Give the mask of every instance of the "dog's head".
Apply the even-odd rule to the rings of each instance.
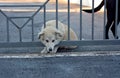
[[[55,48],[56,45],[60,43],[60,41],[62,41],[64,36],[62,32],[61,32],[57,29],[52,29],[46,28],[42,30],[38,35],[38,36],[40,40],[46,47],[48,52],[53,52]]]

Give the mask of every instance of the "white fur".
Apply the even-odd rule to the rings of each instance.
[[[61,42],[60,41],[69,39],[68,38],[68,26],[67,26],[59,21],[58,22],[58,30],[56,27],[56,20],[51,20],[47,22],[46,21],[46,25],[45,29],[43,25],[40,33],[39,31],[39,35],[38,33],[40,41],[47,47],[43,47],[45,48],[40,52],[43,53],[48,53],[48,52],[52,53],[56,53],[58,48],[59,47],[55,45],[57,45]],[[73,40],[78,40],[78,39],[74,31],[70,28],[70,39]]]

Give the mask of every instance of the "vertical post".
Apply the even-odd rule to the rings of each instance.
[[[22,42],[22,35],[21,30],[23,29],[19,28],[19,32],[20,40],[18,41]]]
[[[82,0],[80,0],[80,40],[82,40]]]
[[[44,5],[44,27],[46,27],[46,5]]]
[[[116,8],[115,12],[116,10],[115,14],[116,12],[115,17],[115,37],[117,40],[117,31],[118,19],[118,0],[116,0]]]
[[[70,40],[70,0],[68,0],[68,40]]]
[[[31,18],[32,24],[32,41],[34,41],[34,25],[33,27],[34,22],[34,18]]]
[[[94,0],[92,0],[92,40],[94,40]]]
[[[5,18],[7,19],[7,42],[9,42],[9,18]]]
[[[56,28],[58,28],[58,0],[56,0]]]
[[[105,36],[106,32],[105,34],[106,29],[105,25],[106,27],[106,0],[104,0],[104,18],[103,31],[103,39],[105,39]]]

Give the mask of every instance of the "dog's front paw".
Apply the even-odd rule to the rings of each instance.
[[[41,54],[44,54],[48,53],[46,48],[44,46],[44,48],[41,52]]]

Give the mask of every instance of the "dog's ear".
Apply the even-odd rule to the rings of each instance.
[[[39,34],[38,32],[38,39],[43,40],[44,38],[44,32],[42,30]]]
[[[63,33],[58,30],[55,32],[57,38],[63,38]]]

